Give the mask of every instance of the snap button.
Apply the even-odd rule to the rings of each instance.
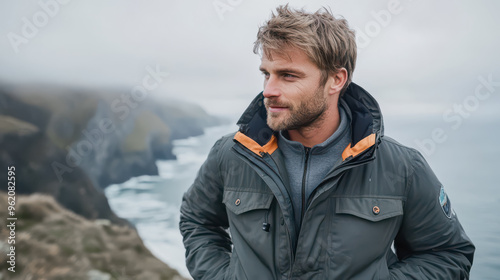
[[[241,202],[240,199],[238,199],[235,201],[235,205],[238,206],[239,206]]]
[[[374,206],[372,210],[375,215],[378,215],[380,212],[380,208],[378,206]]]

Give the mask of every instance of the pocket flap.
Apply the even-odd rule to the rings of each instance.
[[[226,190],[225,189],[223,197],[223,202],[229,210],[238,215],[245,212],[258,209],[269,209],[270,206],[274,197],[273,193],[263,193],[242,191]]]
[[[336,197],[336,212],[342,214],[349,214],[374,222],[397,216],[403,214],[403,210],[402,199],[397,197],[393,198],[364,197],[363,197]]]

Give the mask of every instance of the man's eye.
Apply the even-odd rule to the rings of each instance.
[[[290,74],[284,74],[284,77],[287,78],[296,78],[297,76]]]
[[[262,72],[261,74],[267,79],[269,78],[269,73]]]

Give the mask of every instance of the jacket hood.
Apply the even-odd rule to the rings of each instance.
[[[354,83],[351,83],[346,90],[338,102],[344,102],[350,110],[351,116],[351,136],[352,142],[344,151],[342,156],[344,160],[352,156],[353,157],[363,154],[363,158],[372,156],[374,152],[366,153],[362,153],[365,151],[375,147],[383,134],[383,118],[378,103],[366,90]],[[239,126],[239,130],[234,137],[234,140],[240,143],[259,156],[263,153],[272,153],[278,148],[276,132],[271,129],[267,124],[267,112],[264,103],[263,93],[261,91],[254,99],[237,122]]]

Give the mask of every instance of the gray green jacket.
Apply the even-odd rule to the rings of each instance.
[[[215,143],[192,186],[184,195],[181,208],[180,227],[186,251],[187,266],[194,279],[246,279],[250,280],[271,279],[438,279],[443,280],[468,279],[475,248],[463,230],[440,183],[424,159],[416,150],[406,147],[383,135],[382,117],[378,104],[364,89],[352,83],[342,97],[351,112],[351,143],[343,152],[343,162],[331,170],[307,201],[301,227],[295,227],[288,178],[282,155],[273,132],[267,125],[262,93],[258,95],[239,120],[240,130],[235,134],[225,136]]]

